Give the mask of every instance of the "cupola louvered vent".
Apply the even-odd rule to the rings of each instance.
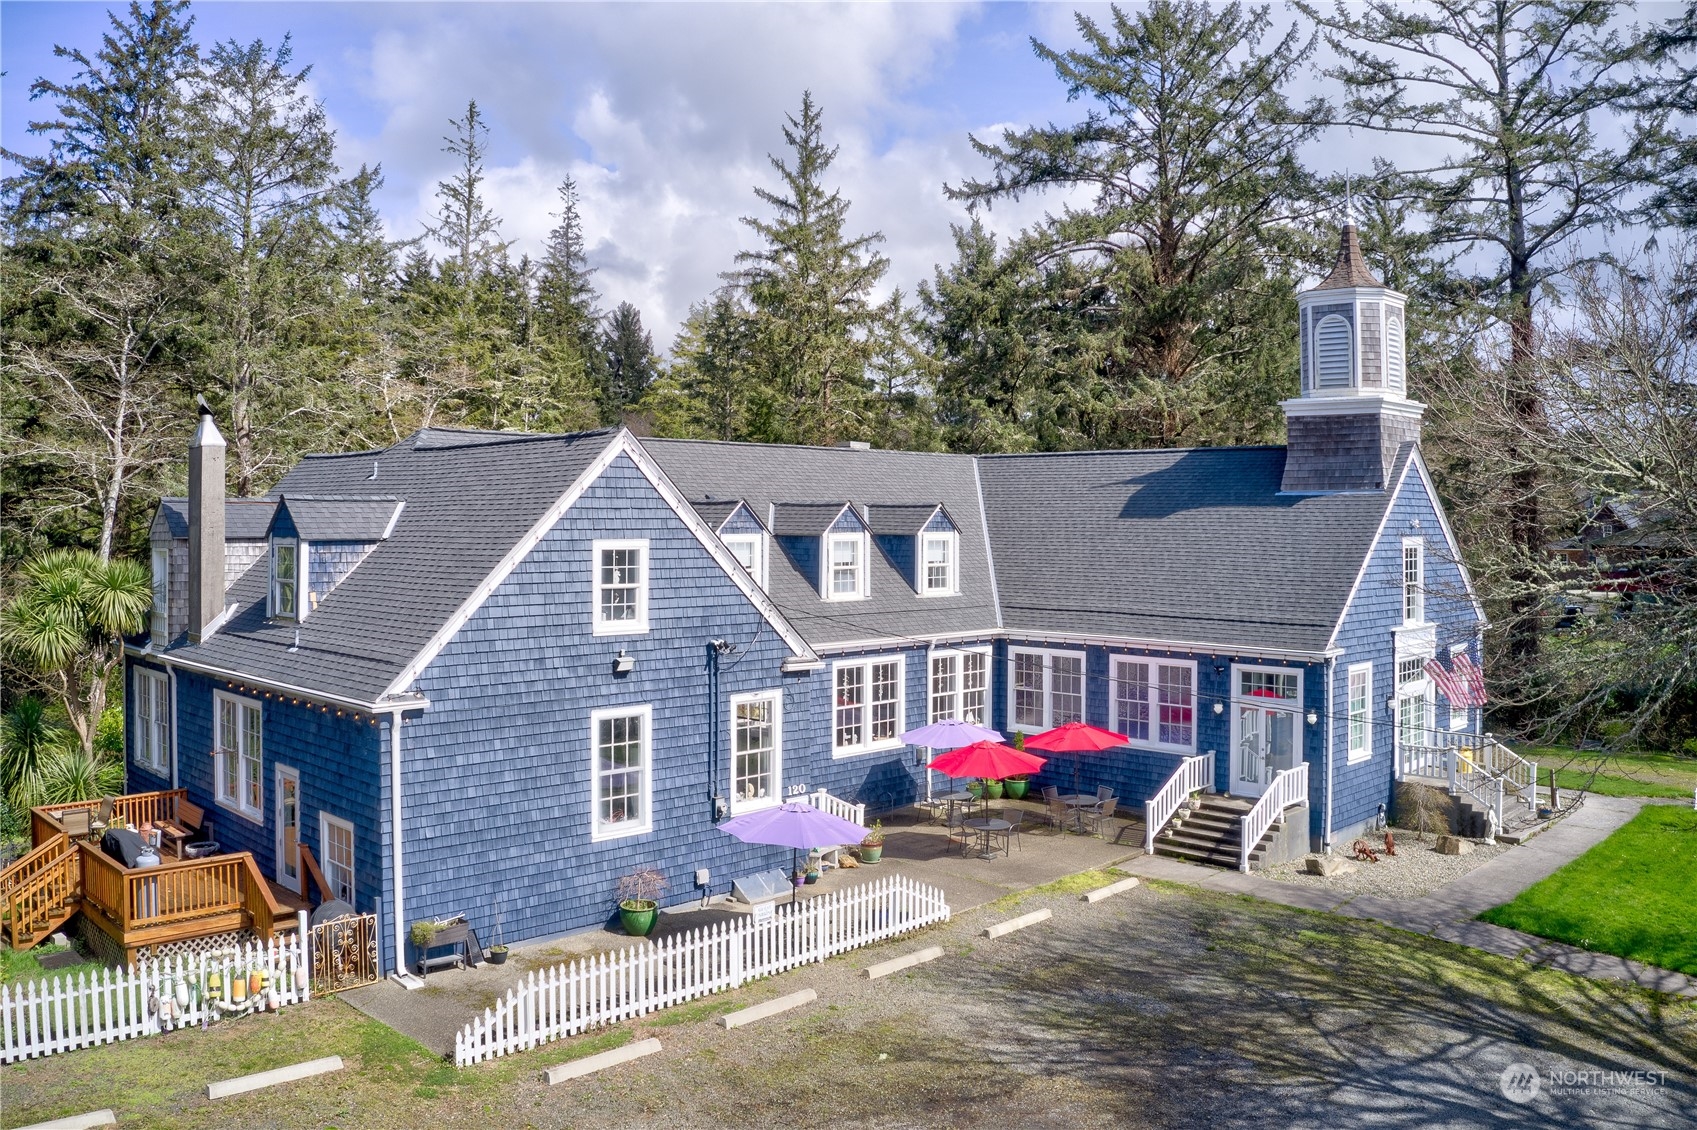
[[[1348,321],[1336,315],[1329,315],[1321,320],[1315,332],[1315,346],[1317,385],[1320,389],[1351,387],[1351,330]]]
[[[1386,383],[1389,390],[1399,394],[1405,392],[1404,345],[1404,327],[1401,313],[1393,308],[1389,311],[1386,327]]]

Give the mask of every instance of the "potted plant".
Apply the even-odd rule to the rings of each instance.
[[[1005,779],[1003,783],[1006,794],[1010,799],[1022,799],[1027,795],[1030,779],[1030,774],[1016,774]]]
[[[880,862],[884,841],[884,831],[880,821],[875,820],[873,824],[867,831],[861,842],[859,853],[861,861],[870,864]]]
[[[426,951],[430,949],[435,937],[444,927],[442,923],[431,920],[423,920],[413,923],[410,929],[410,938],[422,960]]]
[[[973,778],[967,783],[967,791],[974,800],[982,799],[984,795],[984,782],[980,779]]]
[[[494,928],[493,932],[494,944],[487,950],[487,959],[494,965],[503,965],[508,957],[509,949],[502,941],[500,903],[497,899],[494,909]]]
[[[821,854],[815,850],[810,852],[806,863],[805,874],[805,884],[816,884],[821,876]]]
[[[983,786],[985,799],[992,800],[1001,800],[1004,794],[1003,782],[997,779],[985,778]]]
[[[633,936],[646,937],[654,929],[658,916],[658,900],[665,893],[666,885],[664,875],[657,869],[647,866],[620,878],[617,883],[618,905],[621,924],[626,932]]]

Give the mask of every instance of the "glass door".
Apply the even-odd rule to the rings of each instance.
[[[276,768],[276,880],[280,885],[302,894],[299,851],[300,834],[299,772],[279,764]]]
[[[1279,772],[1295,767],[1300,757],[1300,673],[1273,669],[1238,669],[1234,672],[1233,759],[1230,790],[1233,794],[1258,797],[1263,794]]]

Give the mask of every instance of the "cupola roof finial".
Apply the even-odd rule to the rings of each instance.
[[[1346,186],[1343,221],[1337,258],[1331,273],[1315,288],[1319,290],[1364,287],[1383,287],[1384,283],[1375,276],[1367,266],[1360,248],[1354,211],[1351,179],[1346,172]]]

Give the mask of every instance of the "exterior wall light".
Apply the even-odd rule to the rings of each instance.
[[[1217,715],[1223,714],[1225,708],[1223,702],[1216,701],[1213,705],[1213,713]]]
[[[1318,715],[1316,711],[1311,710],[1306,713],[1306,722],[1310,725],[1315,725],[1318,721]]]
[[[613,663],[613,674],[618,675],[627,675],[635,669],[635,657],[627,654],[625,650],[621,648]]]

